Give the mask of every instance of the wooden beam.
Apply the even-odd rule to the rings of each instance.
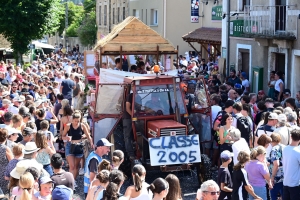
[[[197,53],[198,55],[200,53],[189,41],[188,43]]]
[[[215,44],[212,44],[213,47],[220,53],[221,53],[219,49],[217,48]]]
[[[210,53],[207,48],[206,48],[204,44],[200,43],[201,44],[201,48],[202,47],[206,50],[209,55]]]
[[[129,52],[134,51],[132,52],[139,51],[152,51],[156,52],[157,50],[157,46],[159,46],[159,50],[165,52],[163,51],[170,52],[176,52],[176,49],[170,44],[163,44],[139,43],[135,44],[129,43],[123,43],[122,46],[122,51],[125,52]],[[120,44],[112,43],[107,43],[103,48],[103,52],[116,52],[120,50]]]

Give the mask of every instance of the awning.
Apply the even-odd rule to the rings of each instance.
[[[202,27],[191,32],[186,34],[187,35],[182,36],[183,40],[187,42],[196,42],[204,44],[219,45],[221,44],[221,38],[222,32],[221,28],[214,28]]]

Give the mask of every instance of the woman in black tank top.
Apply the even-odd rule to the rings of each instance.
[[[67,160],[69,164],[69,170],[73,175],[75,180],[77,176],[79,169],[78,167],[81,159],[83,156],[83,154],[73,154],[70,152],[71,146],[71,144],[75,144],[80,143],[83,135],[85,134],[87,138],[92,146],[93,149],[94,147],[93,142],[90,136],[89,132],[87,128],[84,124],[81,123],[81,119],[82,117],[80,111],[75,111],[72,115],[72,122],[66,125],[66,126],[63,131],[62,137],[68,141],[66,147],[65,152]]]

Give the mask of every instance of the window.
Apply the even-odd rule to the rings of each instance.
[[[115,24],[115,8],[113,8],[113,24]]]
[[[118,14],[117,21],[118,19],[117,23],[120,22],[120,7],[118,7],[118,11],[117,16]]]
[[[151,19],[150,24],[151,25],[158,25],[158,10],[154,9],[151,9],[151,12],[150,15],[151,13],[150,17],[151,15],[150,21]]]
[[[123,20],[126,18],[125,7],[123,7]]]
[[[146,10],[146,16],[145,23],[147,26],[147,17],[148,19],[147,12],[147,8]]]
[[[143,9],[141,9],[141,18],[140,18],[143,22]]]
[[[133,16],[135,16],[135,17],[139,18],[139,10],[133,9]]]
[[[102,19],[102,14],[101,11],[102,13],[101,7],[100,5],[99,8],[99,25],[101,25]]]
[[[104,5],[104,23],[103,23],[105,27],[107,24],[107,5]]]
[[[244,11],[246,7],[246,10],[250,5],[250,0],[239,0],[240,5],[240,9],[239,7],[240,11]]]

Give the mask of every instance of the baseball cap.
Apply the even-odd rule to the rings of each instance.
[[[6,91],[2,92],[2,98],[10,95],[10,92]]]
[[[259,90],[258,93],[259,94],[263,94],[264,96],[265,92],[263,90]]]
[[[21,131],[11,127],[8,127],[8,134],[9,136],[15,133],[21,133]]]
[[[285,114],[279,114],[278,117],[278,121],[281,122],[287,122],[287,118]]]
[[[96,147],[105,146],[113,146],[113,144],[109,142],[106,138],[104,138],[100,139],[96,144]]]
[[[13,98],[13,102],[18,101],[18,102],[22,102],[25,101],[25,97],[23,96],[16,96]]]
[[[11,104],[11,101],[7,99],[3,99],[2,102],[3,106],[5,104]]]
[[[247,76],[246,72],[241,72],[241,76],[245,78],[247,78]]]
[[[34,102],[34,106],[37,107],[38,107],[45,101],[39,100],[38,100]]]
[[[291,93],[290,89],[284,89],[283,92],[283,94],[287,95],[291,95]]]
[[[43,177],[39,179],[39,183],[40,185],[42,184],[51,183],[49,182],[53,183],[54,182],[51,178],[47,176],[43,176]]]
[[[238,83],[237,82],[234,86],[234,88],[238,89],[242,89],[242,85]]]
[[[278,115],[275,113],[270,113],[270,116],[269,114],[268,119],[277,120],[278,120]]]
[[[72,190],[64,185],[59,185],[55,187],[52,192],[52,200],[70,200],[70,198],[71,198],[73,194]]]
[[[221,154],[220,156],[221,158],[222,159],[226,161],[227,161],[232,157],[234,156],[233,153],[227,150],[224,150]]]
[[[274,100],[271,98],[266,98],[265,101],[265,103],[274,103]]]

